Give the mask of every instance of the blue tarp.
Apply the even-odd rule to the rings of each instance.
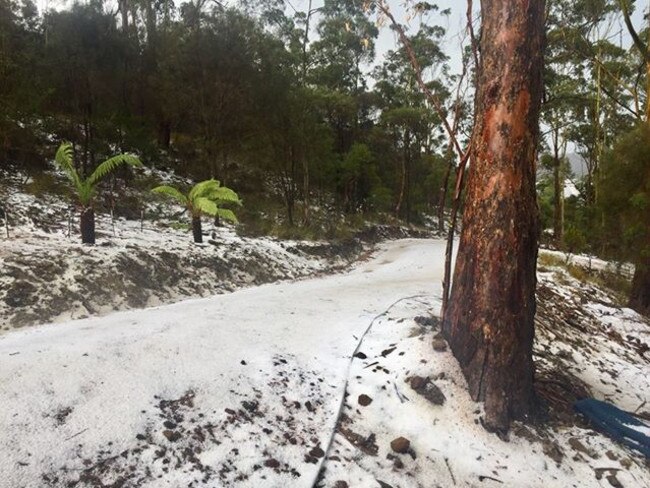
[[[575,403],[574,407],[576,411],[584,416],[591,423],[593,427],[619,442],[642,453],[647,457],[650,457],[650,437],[647,433],[650,433],[650,426],[631,414],[620,409],[609,403],[590,398],[586,398]],[[640,431],[645,430],[646,434]]]

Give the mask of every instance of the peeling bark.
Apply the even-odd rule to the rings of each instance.
[[[511,420],[525,418],[534,412],[536,403],[533,385],[534,371],[532,352],[534,329],[538,213],[535,189],[535,164],[541,99],[545,0],[481,0],[482,17],[481,54],[474,134],[462,231],[449,308],[445,316],[444,332],[467,380],[470,394],[475,401],[485,401],[485,426],[490,430],[507,431]]]

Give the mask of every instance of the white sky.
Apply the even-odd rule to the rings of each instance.
[[[447,29],[447,35],[442,47],[450,58],[450,62],[453,72],[459,72],[461,65],[461,54],[460,43],[464,40],[466,21],[466,0],[433,0],[442,10],[451,9],[451,15],[447,18],[442,18],[435,13],[425,20],[427,23],[441,25]],[[376,62],[380,62],[382,57],[387,51],[396,47],[398,40],[390,29],[386,26],[381,29],[376,45],[377,57]],[[49,8],[61,9],[71,4],[73,0],[35,0],[41,10]],[[397,19],[404,23],[405,13],[404,8],[405,0],[387,0]],[[650,1],[638,0],[639,7],[633,16],[634,24],[640,28],[643,21],[643,11],[647,9]],[[308,0],[293,0],[292,4],[296,9],[303,10],[307,8]],[[410,20],[409,25],[414,28],[418,26],[420,18]],[[629,41],[629,37],[623,25],[617,27],[623,31],[623,38]],[[324,0],[314,0],[313,7],[321,6]],[[237,0],[225,0],[225,4],[235,4]],[[477,10],[481,0],[475,0],[475,10]],[[183,0],[177,0],[178,4]]]
[[[436,23],[448,29],[448,36],[444,49],[452,59],[452,66],[460,68],[459,36],[465,31],[465,10],[466,6],[464,0],[438,0],[437,3],[441,10],[451,8],[453,14],[447,19],[437,20],[435,13],[430,19],[429,23]],[[381,29],[379,38],[376,45],[378,62],[388,50],[395,48],[398,40],[387,26]],[[49,8],[62,9],[72,4],[73,0],[36,0],[37,5],[41,11]],[[392,10],[398,19],[404,19],[404,0],[387,0]],[[308,0],[294,0],[292,3],[296,9],[303,10],[307,9]],[[416,28],[420,20],[414,19],[409,23]],[[322,0],[313,1],[314,8],[322,5]],[[229,4],[235,4],[234,0],[223,2]]]

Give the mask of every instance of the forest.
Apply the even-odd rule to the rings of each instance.
[[[426,3],[414,5],[414,27],[407,32],[408,46],[398,42],[378,58],[375,45],[381,28],[391,29],[390,20],[375,21],[376,7],[351,0],[306,4],[297,10],[283,1],[246,1],[233,5],[203,2],[120,2],[117,6],[94,1],[59,10],[38,10],[32,1],[2,0],[0,34],[0,135],[0,162],[34,172],[48,165],[60,139],[73,142],[82,174],[91,171],[101,159],[115,152],[136,152],[148,166],[172,170],[196,180],[217,178],[240,191],[251,204],[250,212],[276,209],[288,227],[307,227],[307,236],[320,233],[322,221],[310,228],[310,207],[329,208],[348,215],[391,215],[406,222],[422,223],[426,215],[437,215],[439,225],[444,225],[443,208],[451,202],[460,160],[441,118],[449,119],[450,129],[461,143],[471,136],[474,64],[469,39],[445,41],[451,12]],[[554,0],[547,4],[547,35],[538,184],[541,227],[556,248],[589,253],[611,259],[647,262],[648,216],[647,132],[642,128],[647,119],[647,22],[639,15],[631,17],[635,5],[612,0],[570,2]],[[636,280],[639,309],[648,308],[648,275]],[[451,68],[450,53],[463,56],[461,73]],[[436,107],[421,89],[418,78],[436,95]],[[565,199],[565,180],[577,189]]]
[[[0,413],[0,426],[9,433],[0,443],[0,488],[184,486],[424,487],[436,486],[647,486],[650,449],[650,81],[650,9],[639,0],[479,0],[430,2],[385,0],[100,0],[68,1],[0,0]]]

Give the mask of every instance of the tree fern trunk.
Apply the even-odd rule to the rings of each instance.
[[[196,216],[192,218],[192,228],[194,240],[195,243],[202,243],[203,241],[202,229],[201,218]]]
[[[86,207],[82,209],[80,220],[80,230],[83,244],[95,244],[95,226],[94,209],[91,207]]]
[[[641,314],[650,316],[650,259],[646,259],[645,265],[641,264],[637,264],[632,282],[632,287],[629,302],[629,307]]]

